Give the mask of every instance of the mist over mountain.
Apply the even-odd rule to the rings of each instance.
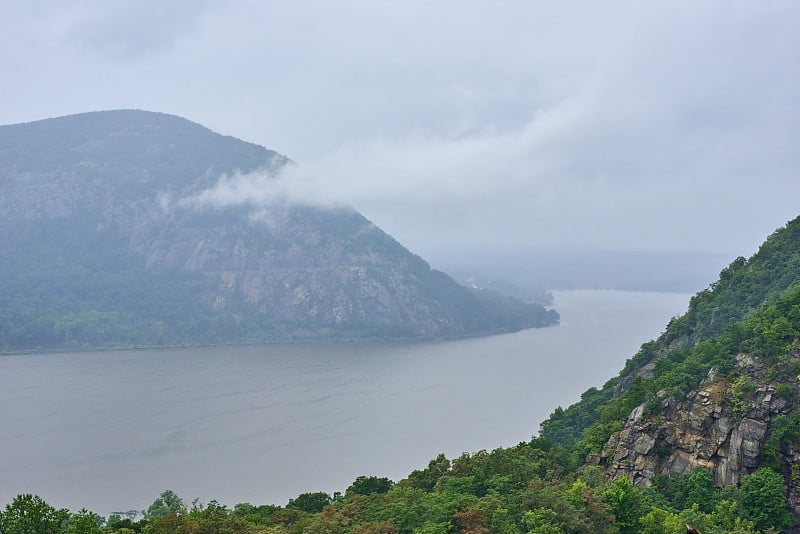
[[[302,205],[276,195],[256,204],[209,201],[230,178],[256,172],[263,179],[256,185],[267,190],[279,170],[292,163],[286,157],[266,148],[216,133],[186,119],[159,113],[126,110],[87,113],[0,128],[0,244],[6,252],[2,258],[0,348],[7,350],[72,347],[99,347],[326,339],[436,339],[495,333],[557,323],[556,312],[484,291],[469,291],[413,254],[352,208]]]

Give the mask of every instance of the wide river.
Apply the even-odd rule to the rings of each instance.
[[[76,510],[84,506],[106,516],[110,512],[145,508],[165,489],[173,489],[186,501],[215,499],[230,506],[238,502],[285,504],[291,498],[306,491],[343,491],[358,475],[376,475],[398,480],[442,452],[451,458],[461,453],[512,445],[531,437],[554,408],[576,402],[581,392],[614,376],[642,342],[658,336],[670,318],[686,310],[689,295],[584,290],[555,293],[561,326],[456,342],[405,344],[316,344],[251,346],[0,356],[0,507],[19,493],[36,493],[55,506]]]

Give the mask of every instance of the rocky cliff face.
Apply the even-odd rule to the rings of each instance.
[[[243,308],[265,317],[278,318],[277,336],[289,338],[334,336],[336,329],[350,329],[346,335],[368,334],[370,328],[381,337],[448,337],[488,332],[487,325],[470,324],[454,314],[448,299],[463,298],[467,307],[479,305],[478,301],[447,277],[434,271],[420,258],[410,253],[372,223],[353,210],[304,207],[275,204],[269,207],[269,219],[246,216],[236,211],[210,214],[218,220],[210,226],[205,219],[209,214],[175,206],[166,214],[153,205],[144,223],[134,223],[129,231],[131,249],[145,258],[145,269],[174,268],[211,275],[218,283],[206,298],[218,312]]]
[[[0,260],[0,294],[14,296],[0,311],[0,350],[59,345],[80,346],[347,338],[413,339],[458,337],[503,332],[557,323],[558,315],[537,305],[470,291],[430,266],[351,208],[327,208],[289,203],[276,194],[268,201],[216,202],[216,188],[245,176],[258,178],[251,186],[269,192],[277,174],[290,160],[272,150],[218,134],[182,118],[162,114],[128,110],[90,113],[17,125],[0,126],[0,247],[13,253]]]
[[[637,485],[650,485],[656,476],[680,475],[698,467],[710,470],[717,486],[738,484],[744,476],[753,472],[761,465],[764,448],[774,429],[773,424],[777,417],[797,412],[800,407],[796,393],[798,384],[796,379],[778,384],[760,358],[739,353],[736,365],[736,380],[717,376],[713,370],[699,388],[682,399],[662,396],[653,413],[646,413],[646,404],[636,407],[625,422],[621,431],[612,435],[602,453],[591,458],[592,463],[601,465],[610,477],[627,476]],[[800,449],[789,446],[779,451],[779,460],[784,472],[788,490],[788,499],[796,516],[800,518],[800,479],[797,475],[800,462]],[[800,361],[800,353],[796,352],[790,356],[794,362]]]

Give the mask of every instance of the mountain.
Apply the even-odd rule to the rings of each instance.
[[[266,187],[290,160],[274,151],[215,132],[178,116],[132,110],[94,112],[0,127],[0,245],[5,252],[0,258],[0,351],[333,339],[438,339],[488,334],[556,324],[556,312],[484,291],[469,291],[413,254],[352,208],[326,208],[293,204],[277,199],[266,205],[204,203],[220,184],[251,172],[265,178],[260,187]]]
[[[458,278],[489,279],[495,281],[504,280],[534,295],[542,292],[529,287],[533,281],[538,287],[553,290],[588,289],[611,289],[629,291],[675,292],[693,294],[706,287],[715,280],[721,268],[730,263],[730,255],[701,252],[639,251],[589,249],[517,248],[510,250],[499,247],[488,254],[484,251],[479,257],[467,250],[461,251],[438,250],[428,256],[429,261],[451,274],[465,273]],[[502,287],[495,287],[499,292]]]
[[[692,298],[686,315],[673,319],[659,339],[645,344],[618,375],[598,390],[593,388],[583,394],[580,401],[566,409],[558,408],[541,426],[541,436],[570,449],[574,454],[603,469],[609,478],[625,476],[639,486],[669,485],[669,477],[689,474],[698,469],[709,470],[717,487],[734,486],[766,467],[782,476],[788,501],[796,518],[800,519],[800,349],[800,217],[773,233],[750,259],[738,258],[722,271],[718,281]]]
[[[520,286],[502,278],[484,276],[471,274],[469,275],[455,271],[450,270],[449,272],[459,281],[465,286],[472,289],[489,291],[510,297],[518,298],[526,302],[533,302],[548,306],[554,304],[554,298],[552,294],[545,289]]]

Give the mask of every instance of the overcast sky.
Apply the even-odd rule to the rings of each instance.
[[[800,212],[800,1],[606,2],[305,0],[220,2],[164,1],[0,2],[0,123],[13,123],[98,109],[137,108],[178,114],[223,133],[273,148],[298,162],[296,191],[353,205],[413,250],[434,258],[450,251],[556,247],[718,252],[749,255],[768,233]]]

